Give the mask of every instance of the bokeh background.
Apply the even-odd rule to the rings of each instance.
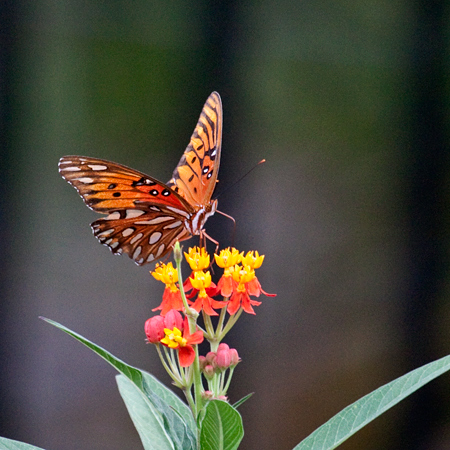
[[[167,181],[187,144],[206,97],[215,89],[221,94],[224,108],[223,154],[218,187],[220,209],[237,219],[235,245],[244,250],[256,249],[267,257],[258,274],[265,290],[279,294],[275,299],[264,299],[255,316],[242,317],[227,342],[237,348],[244,362],[236,369],[230,396],[233,402],[251,391],[256,394],[241,407],[246,433],[241,448],[251,450],[289,449],[348,404],[406,372],[450,352],[449,219],[449,2],[428,0],[278,1],[94,1],[6,0],[0,5],[1,79],[0,276],[0,434],[51,450],[105,449],[113,450],[142,448],[116,387],[114,370],[83,346],[37,318],[41,315],[58,321],[101,345],[129,363],[149,371],[168,383],[153,348],[144,343],[143,324],[160,300],[163,286],[127,257],[114,257],[92,237],[88,223],[98,218],[58,174],[57,163],[62,155],[77,154],[114,160]],[[447,374],[412,396],[345,443],[341,449],[450,449],[450,379]],[[217,214],[207,222],[207,231],[225,246],[232,244],[232,225]],[[268,161],[233,187],[228,188],[263,157]]]

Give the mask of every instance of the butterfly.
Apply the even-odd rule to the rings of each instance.
[[[95,158],[76,156],[63,156],[59,162],[59,171],[62,177],[74,187],[90,209],[109,216],[94,221],[91,225],[95,237],[115,254],[126,254],[140,266],[162,257],[171,251],[175,242],[187,239],[194,235],[207,236],[203,229],[205,221],[217,211],[217,199],[211,200],[217,181],[221,152],[222,130],[222,103],[218,92],[213,92],[205,103],[189,143],[173,173],[172,177],[167,184],[145,174],[117,163]]]

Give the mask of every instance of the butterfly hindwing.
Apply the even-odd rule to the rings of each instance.
[[[167,183],[170,186],[192,205],[203,206],[210,202],[216,183],[220,163],[222,132],[222,105],[220,96],[217,92],[213,92],[208,98],[202,110],[197,124],[191,137],[190,142],[173,173],[172,179]]]
[[[91,224],[94,234],[101,243],[109,247],[114,254],[126,253],[139,265],[145,264],[163,256],[170,251],[177,240],[182,241],[190,236],[184,225],[185,217],[164,206],[151,206],[147,212],[137,209],[112,212],[108,217],[97,220]]]

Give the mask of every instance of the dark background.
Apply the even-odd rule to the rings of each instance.
[[[1,67],[1,141],[2,147],[0,249],[1,296],[0,305],[0,434],[52,450],[102,449],[117,450],[142,448],[116,388],[113,369],[86,348],[37,318],[42,315],[63,323],[133,365],[149,370],[169,385],[153,348],[144,343],[143,324],[160,300],[163,286],[149,275],[150,265],[140,269],[126,257],[114,257],[93,238],[88,224],[97,217],[58,174],[57,163],[62,155],[77,154],[115,160],[167,181],[187,144],[206,97],[215,89],[221,94],[224,108],[223,153],[218,194],[264,157],[268,162],[220,197],[219,208],[237,219],[236,245],[243,250],[256,249],[267,257],[258,275],[266,291],[279,293],[275,299],[264,299],[255,316],[243,316],[227,341],[238,350],[244,362],[235,371],[230,397],[233,402],[251,391],[256,393],[241,409],[246,433],[241,448],[251,450],[289,449],[348,404],[406,372],[450,352],[449,201],[449,7],[445,1],[356,0],[352,1],[216,1],[39,1],[5,1],[0,5]],[[450,445],[450,380],[447,374],[402,403],[345,443],[341,449],[448,449]],[[217,214],[207,222],[207,232],[226,246],[231,243],[231,224]]]

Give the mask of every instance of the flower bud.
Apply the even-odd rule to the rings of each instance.
[[[215,373],[215,368],[211,365],[209,364],[205,366],[203,370],[203,373],[206,378],[210,380],[214,377]]]
[[[231,357],[230,350],[228,349],[217,350],[216,363],[218,368],[222,370],[226,369],[230,366],[231,362]]]
[[[236,349],[230,349],[230,353],[231,361],[230,365],[231,367],[235,367],[241,360]]]
[[[168,311],[164,318],[165,320],[164,319],[165,328],[172,329],[176,327],[180,330],[182,330],[183,324],[183,320],[182,316],[179,311],[178,311],[174,309],[170,309],[172,310]]]
[[[150,318],[145,322],[145,333],[149,343],[159,343],[161,339],[165,336],[164,329],[164,317],[158,315]]]
[[[201,371],[203,371],[207,364],[207,362],[205,356],[200,355],[199,358],[199,367]]]
[[[214,352],[208,352],[205,358],[206,359],[206,363],[211,365],[215,367],[216,353]]]
[[[181,262],[183,257],[181,247],[179,241],[177,241],[174,246],[173,253],[174,259],[177,265],[178,266],[179,266]]]
[[[212,400],[214,397],[214,393],[211,391],[207,390],[202,393],[202,398],[205,400]]]

